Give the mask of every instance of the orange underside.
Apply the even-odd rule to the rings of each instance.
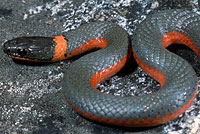
[[[181,114],[185,112],[186,109],[190,107],[190,106],[194,100],[197,93],[197,89],[193,96],[186,105],[183,105],[181,109],[177,110],[174,111],[173,114],[166,114],[165,116],[161,117],[157,117],[151,120],[152,119],[142,119],[132,120],[128,119],[128,120],[109,118],[110,119],[103,117],[99,117],[96,115],[91,115],[87,112],[83,112],[79,109],[78,109],[65,98],[66,100],[73,109],[78,113],[83,116],[96,121],[109,124],[122,126],[137,127],[155,126],[158,125],[165,123],[176,118]],[[177,31],[173,32],[170,32],[163,36],[162,42],[164,47],[166,47],[174,43],[183,44],[189,47],[199,56],[200,56],[200,51],[199,53],[198,49],[187,36],[182,33],[176,32]],[[96,89],[96,85],[106,79],[113,75],[120,70],[125,65],[127,58],[128,57],[124,57],[121,61],[116,63],[116,64],[111,66],[110,68],[106,68],[105,70],[97,72],[92,76],[90,81],[91,85],[94,89]],[[150,76],[161,84],[161,89],[165,84],[165,78],[164,74],[160,71],[145,64],[140,60],[138,58],[134,53],[133,55],[134,57],[139,66]],[[70,57],[76,55],[80,54],[83,51],[93,48],[94,43],[98,42],[97,45],[99,42],[103,42],[103,46],[107,45],[105,40],[101,39],[99,40],[101,41],[94,39],[96,40],[89,41],[88,43],[84,44],[75,51],[70,54]]]
[[[120,60],[122,61],[119,61],[115,64],[110,67],[111,68],[106,68],[103,70],[96,73],[92,76],[90,81],[91,85],[95,90],[97,85],[98,84],[104,80],[112,76],[121,70],[124,66],[127,60],[127,57],[125,57]]]
[[[189,37],[187,37],[184,33],[180,33],[180,32],[175,31],[173,32],[169,32],[163,36],[162,41],[163,45],[165,48],[172,44],[179,44],[187,46],[194,51],[197,55],[198,56],[200,56],[200,51],[198,49]]]
[[[97,39],[93,39],[84,44],[72,51],[68,54],[67,58],[71,58],[71,57],[79,55],[84,53],[90,50],[103,48],[107,46],[107,41],[105,39],[99,38]]]
[[[18,60],[21,60],[33,62],[43,62],[43,61],[35,59],[31,59],[25,58],[20,57],[10,56],[10,58]]]
[[[139,119],[135,120],[127,119],[129,120],[118,119],[110,118],[100,117],[96,115],[92,115],[87,112],[83,112],[79,109],[77,109],[74,105],[70,103],[66,97],[65,98],[67,102],[72,108],[74,110],[79,114],[89,119],[103,123],[107,124],[120,126],[133,127],[148,127],[160,125],[172,120],[176,118],[181,114],[185,112],[190,106],[194,100],[197,93],[197,90],[194,94],[194,96],[189,100],[188,104],[182,106],[181,110],[174,111],[174,113],[172,114],[166,114],[165,116],[161,117],[157,117],[154,119]],[[63,94],[64,96],[64,93]]]

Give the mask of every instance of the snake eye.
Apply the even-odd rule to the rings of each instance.
[[[17,54],[23,57],[23,56],[27,54],[28,53],[24,50],[26,49],[20,48],[17,49]]]

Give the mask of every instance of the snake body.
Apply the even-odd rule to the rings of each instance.
[[[65,98],[68,103],[76,112],[85,117],[96,121],[114,125],[140,127],[160,125],[176,118],[186,110],[193,102],[197,93],[198,80],[195,72],[189,63],[180,57],[170,52],[165,48],[172,44],[182,44],[191,48],[200,58],[200,16],[192,11],[178,10],[170,10],[160,11],[147,17],[137,28],[131,40],[125,30],[116,24],[108,22],[94,22],[83,25],[76,29],[65,33],[61,36],[49,37],[22,37],[7,41],[4,45],[4,50],[10,57],[18,59],[34,61],[57,61],[69,58],[94,49],[100,50],[85,55],[72,63],[71,67],[67,71],[64,76],[62,85]],[[130,56],[132,51],[135,59],[138,64],[144,71],[161,84],[161,90],[147,95],[130,97],[121,97],[100,93],[96,88],[97,84],[120,71],[123,67]],[[130,48],[130,41],[132,42]]]

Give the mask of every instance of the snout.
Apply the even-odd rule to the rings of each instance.
[[[21,46],[18,40],[20,39],[17,38],[15,39],[9,40],[4,43],[3,46],[3,48],[4,54],[5,52],[8,56],[13,57],[20,57],[26,54],[25,53],[23,46]]]

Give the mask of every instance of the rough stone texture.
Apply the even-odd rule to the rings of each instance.
[[[1,46],[5,41],[16,37],[33,35],[48,36],[58,35],[67,30],[76,28],[81,24],[89,21],[100,20],[106,20],[114,22],[122,26],[131,34],[138,24],[150,13],[159,10],[169,8],[177,8],[177,2],[180,8],[186,7],[191,8],[195,11],[199,12],[197,0],[190,1],[182,0],[176,2],[172,1],[140,0],[131,0],[115,2],[114,0],[101,0],[97,2],[93,0],[86,1],[52,0],[42,0],[39,2],[36,0],[31,0],[27,1],[23,0],[1,0],[0,3],[0,64],[0,133],[25,133],[46,134],[44,133],[61,134],[63,133],[68,134],[122,134],[161,134],[184,133],[197,134],[199,130],[200,120],[199,105],[200,99],[198,94],[194,103],[186,112],[177,119],[164,125],[152,128],[128,128],[114,127],[93,122],[85,119],[76,114],[66,103],[61,93],[60,81],[62,81],[63,73],[70,65],[71,61],[69,60],[51,64],[39,64],[14,61],[6,56],[2,51]],[[141,95],[152,92],[159,89],[159,84],[146,75],[141,69],[137,67],[134,63],[130,62],[120,73],[99,85],[100,90],[103,92],[121,96],[130,95]],[[173,47],[169,49],[174,51],[186,59],[189,60],[197,72],[200,77],[200,60],[190,51],[184,48],[177,50]],[[130,68],[129,65],[135,65],[134,69]],[[124,90],[128,88],[132,90]]]

